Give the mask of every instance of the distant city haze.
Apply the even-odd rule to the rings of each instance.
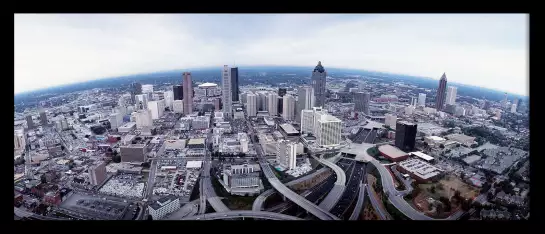
[[[528,95],[528,16],[523,14],[388,14],[384,15],[296,14],[237,15],[229,14],[187,14],[181,15],[109,14],[16,14],[14,26],[15,65],[14,70],[15,93],[66,84],[110,77],[187,68],[218,66],[218,77],[224,64],[243,66],[259,65],[316,66],[317,61],[321,61],[325,68],[347,68],[386,72],[426,77],[437,79],[445,72],[449,81],[494,89],[522,95]]]

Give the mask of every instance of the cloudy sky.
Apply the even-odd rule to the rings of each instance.
[[[314,66],[319,59],[325,67],[350,68],[397,73],[438,79],[445,71],[449,81],[485,87],[524,95],[528,95],[528,23],[526,15],[477,15],[387,14],[383,15],[283,14],[246,15],[214,14],[154,15],[131,14],[115,15],[85,14],[39,15],[15,15],[15,93],[63,84],[116,76],[185,68],[220,66],[224,64],[251,65],[279,65]]]

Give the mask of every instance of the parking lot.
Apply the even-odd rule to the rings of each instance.
[[[198,178],[200,169],[196,168],[192,168],[190,169],[186,168],[187,160],[183,159],[164,159],[157,162],[157,172],[155,175],[155,180],[153,190],[153,195],[158,196],[165,196],[170,194],[181,197],[189,197]]]
[[[73,193],[59,206],[69,211],[73,211],[78,213],[81,215],[91,217],[98,219],[110,220],[121,219],[124,215],[129,207],[129,204],[125,203],[102,199],[81,194],[77,193]]]
[[[98,192],[108,195],[121,197],[128,198],[136,198],[138,199],[143,197],[144,190],[145,184],[145,179],[142,175],[124,174],[120,174],[122,175],[117,175],[111,178]]]

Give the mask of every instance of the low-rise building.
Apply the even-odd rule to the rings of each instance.
[[[445,136],[447,139],[452,140],[458,142],[463,145],[470,147],[474,144],[476,144],[475,139],[477,138],[461,134],[452,134]]]
[[[180,199],[177,197],[173,195],[169,195],[165,197],[164,197],[153,203],[148,207],[149,213],[152,216],[153,220],[159,220],[166,216],[166,215],[171,213],[179,209],[180,207]]]
[[[409,174],[415,180],[420,183],[424,183],[438,179],[443,172],[444,171],[440,169],[419,159],[409,159],[398,163],[399,167],[398,168],[400,172]]]
[[[402,151],[396,147],[388,144],[384,145],[382,145],[378,147],[378,151],[379,151],[381,155],[392,161],[396,162],[401,161],[407,159],[409,155],[406,152]]]

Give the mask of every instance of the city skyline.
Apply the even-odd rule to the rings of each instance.
[[[510,92],[528,96],[527,19],[525,15],[307,15],[298,14],[268,15],[70,15],[15,15],[15,93],[19,93],[59,85],[117,76],[177,69],[184,67],[220,67],[227,61],[233,61],[235,66],[276,65],[313,66],[321,60],[327,68],[349,68],[437,78],[444,72],[449,73],[449,81]],[[222,27],[233,22],[243,23],[244,27]],[[206,36],[210,33],[221,34],[221,38],[210,39]],[[243,32],[243,37],[230,37]],[[192,20],[200,23],[196,25],[190,24]]]

